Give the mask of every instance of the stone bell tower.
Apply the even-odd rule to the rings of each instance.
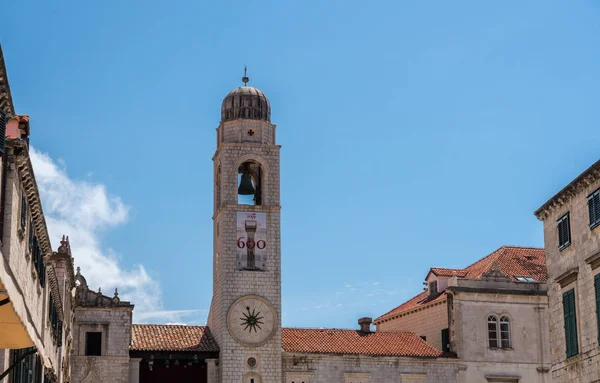
[[[208,325],[220,348],[218,372],[220,382],[269,383],[278,383],[282,382],[281,335],[280,199],[280,146],[276,144],[276,126],[270,123],[270,102],[260,90],[246,85],[248,78],[243,76],[244,85],[231,91],[222,102],[221,121],[217,129],[217,146],[214,158],[214,213],[213,294],[208,321]]]

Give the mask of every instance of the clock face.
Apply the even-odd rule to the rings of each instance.
[[[233,338],[245,345],[257,347],[267,342],[273,334],[276,326],[276,313],[273,307],[268,301],[261,297],[255,295],[242,297],[232,304],[227,315],[227,323],[228,329]]]

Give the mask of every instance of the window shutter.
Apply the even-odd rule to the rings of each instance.
[[[441,330],[442,346],[442,351],[448,352],[450,351],[449,342],[450,344],[449,333],[449,329],[447,328]]]
[[[598,341],[600,345],[600,274],[597,274],[594,278],[595,295],[596,301],[596,315],[597,321],[598,337]]]
[[[569,290],[563,294],[563,301],[564,323],[566,342],[566,350],[567,358],[574,356],[578,354],[578,348],[576,319],[574,290]]]
[[[589,218],[590,222],[589,224],[592,228],[599,224],[600,224],[600,189],[590,196],[588,200]]]
[[[26,228],[27,214],[27,203],[26,196],[24,192],[22,192],[22,196],[21,215],[21,228],[24,234]]]
[[[590,226],[594,225],[595,221],[595,213],[594,200],[595,196],[591,196],[588,200],[589,218],[589,224]]]
[[[596,224],[600,223],[600,191],[598,191],[593,198],[594,199],[595,211],[595,222]]]
[[[0,156],[4,154],[5,148],[6,125],[6,114],[4,110],[0,109]]]

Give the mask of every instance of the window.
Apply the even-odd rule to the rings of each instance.
[[[57,343],[57,347],[62,347],[62,330],[63,324],[58,315],[58,309],[51,294],[50,293],[49,306],[49,315],[50,323],[52,330],[52,334]]]
[[[21,218],[20,222],[23,235],[25,232],[27,220],[27,203],[26,196],[24,192],[22,192],[21,201]]]
[[[450,346],[449,329],[447,328],[441,330],[442,347],[442,351],[447,352],[451,351],[450,350]]]
[[[43,257],[43,253],[40,247],[37,237],[34,236],[32,244],[32,249],[33,251],[32,256],[34,264],[34,267],[38,275],[40,284],[43,287],[45,284],[46,271],[44,262]]]
[[[528,283],[536,282],[536,280],[530,277],[522,276],[515,276],[516,280],[520,282],[530,282]]]
[[[571,289],[563,294],[563,301],[564,323],[566,347],[566,351],[567,359],[578,354],[577,326],[575,302],[575,298],[574,289]]]
[[[429,283],[429,297],[437,295],[437,281],[434,281]]]
[[[14,363],[24,356],[25,354],[29,354],[18,364],[12,372],[12,383],[41,383],[42,379],[42,365],[40,357],[35,352],[31,353],[35,348],[26,348],[24,349],[12,350],[12,359],[11,363]]]
[[[598,333],[598,340],[600,345],[600,274],[596,274],[594,278],[595,295],[596,303],[596,314]]]
[[[500,330],[501,348],[509,348],[511,347],[510,342],[510,321],[508,317],[504,316],[503,315],[500,319]]]
[[[598,189],[588,197],[588,203],[590,223],[589,224],[590,228],[592,229],[600,225],[600,189]]]
[[[489,316],[488,319],[488,333],[489,347],[492,348],[497,348],[498,346],[497,320],[498,319],[494,316]]]
[[[511,348],[510,335],[510,320],[508,316],[501,316],[499,321],[495,315],[490,315],[488,318],[488,340],[490,348],[500,348],[504,349]]]
[[[0,155],[1,157],[4,153],[5,146],[6,126],[6,115],[5,111],[0,108]]]
[[[35,233],[34,234],[35,228],[34,230],[33,220],[30,220],[29,236],[28,240],[29,248],[29,254],[33,254],[33,241]]]
[[[567,213],[563,216],[557,220],[558,234],[558,245],[560,250],[561,250],[569,246],[571,242],[570,229],[570,224],[569,213]]]
[[[86,341],[85,356],[101,356],[102,332],[86,332]]]

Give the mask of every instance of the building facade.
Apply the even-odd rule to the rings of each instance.
[[[549,328],[551,341],[552,373],[555,382],[570,382],[583,383],[600,381],[600,339],[600,164],[599,160],[576,178],[535,212],[536,217],[543,222],[548,274],[548,288],[550,304],[550,319]]]
[[[29,154],[29,142],[30,128],[29,117],[15,114],[2,51],[0,46],[0,153],[1,157],[0,188],[0,235],[1,241],[0,284],[0,379],[16,383],[25,382],[69,382],[68,345],[71,337],[72,309],[70,298],[71,288],[73,284],[72,259],[63,252],[69,242],[64,238],[57,253],[52,250]]]
[[[441,350],[454,353],[462,365],[458,378],[462,382],[549,382],[550,352],[547,317],[548,313],[544,249],[513,247],[505,246],[464,269],[431,268],[425,279],[425,291],[375,320],[378,332],[393,331],[412,331]]]

